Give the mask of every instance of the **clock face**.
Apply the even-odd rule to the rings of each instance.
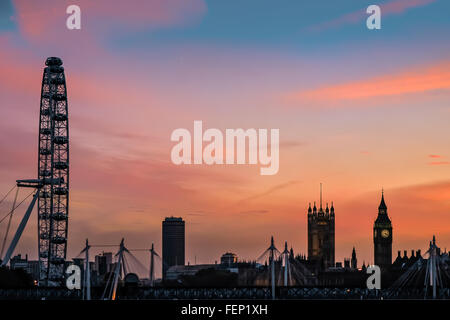
[[[390,234],[389,230],[385,229],[384,228],[381,232],[381,236],[384,238],[390,237],[389,236]]]

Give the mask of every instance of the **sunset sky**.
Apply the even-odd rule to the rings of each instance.
[[[128,248],[148,248],[154,241],[157,252],[161,252],[161,221],[167,216],[182,216],[186,221],[186,262],[213,263],[226,251],[233,251],[242,259],[255,259],[268,247],[271,234],[280,250],[286,242],[298,253],[306,253],[307,239],[306,218],[308,203],[319,200],[319,184],[323,183],[324,203],[333,201],[336,212],[336,259],[343,262],[355,245],[359,264],[373,262],[372,229],[383,187],[393,227],[393,257],[400,250],[425,249],[435,233],[439,247],[450,249],[450,4],[447,0],[338,1],[258,0],[129,0],[118,3],[105,0],[37,1],[0,1],[0,198],[14,185],[16,179],[36,177],[40,85],[45,59],[49,56],[60,56],[64,63],[68,89],[70,124],[70,207],[68,254],[71,258],[79,253],[86,237],[94,244],[119,243],[123,236]],[[179,127],[192,131],[194,120],[202,120],[204,128],[276,128],[280,130],[280,167],[277,175],[261,177],[258,165],[209,166],[205,165],[177,166],[171,163],[171,132]],[[37,216],[33,214],[16,251],[37,260]],[[371,4],[380,4],[382,15],[381,30],[367,30],[365,9]],[[66,6],[78,3],[82,13],[82,30],[67,30]],[[8,212],[11,201],[0,205],[1,218]],[[24,210],[22,206],[11,227],[14,231]],[[24,190],[19,196],[22,200],[30,190]],[[0,229],[2,239],[6,225],[2,223]]]

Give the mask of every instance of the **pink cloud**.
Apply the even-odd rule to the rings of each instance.
[[[49,0],[32,1],[22,0],[14,0],[14,4],[17,14],[15,18],[23,35],[32,40],[55,41],[57,36],[62,34],[66,35],[81,34],[86,38],[91,33],[110,31],[116,31],[118,27],[144,28],[149,27],[154,28],[181,25],[194,21],[202,16],[206,11],[206,3],[202,0],[133,0],[112,2],[107,0],[80,0],[75,3],[81,7],[82,27],[81,31],[69,31],[66,27],[66,20],[68,16],[65,9],[74,2],[70,0],[53,1]],[[65,41],[64,37],[58,37],[58,41]]]
[[[312,31],[321,31],[337,27],[348,24],[354,24],[365,20],[368,16],[365,8],[363,9],[349,13],[335,19],[328,21],[307,28]],[[411,8],[413,8],[427,5],[436,1],[437,0],[395,0],[393,1],[379,5],[381,9],[382,16],[396,14],[400,14]]]
[[[2,71],[0,74],[0,83],[2,88],[15,91],[30,93],[32,90],[36,77],[39,78],[39,74],[41,74],[42,70],[29,68],[33,63],[37,63],[37,60],[31,59],[29,55],[22,50],[19,49],[12,46],[10,36],[6,35],[0,35],[0,66]],[[9,76],[12,74],[16,75],[13,77]]]
[[[380,5],[383,14],[399,14],[404,12],[408,9],[427,5],[432,3],[436,1],[437,0],[397,0],[382,4]]]

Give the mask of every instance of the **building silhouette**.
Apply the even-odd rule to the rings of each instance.
[[[423,259],[421,254],[421,250],[420,249],[415,251],[411,249],[411,255],[409,258],[407,254],[407,250],[403,250],[403,255],[402,257],[401,252],[399,249],[397,257],[394,261],[392,265],[392,269],[395,270],[402,269],[406,269],[412,266],[416,261],[421,260]]]
[[[21,254],[18,254],[10,259],[10,269],[13,270],[22,269],[26,272],[31,276],[33,280],[39,280],[40,270],[39,265],[39,261],[36,261],[28,260],[28,254],[27,256],[26,254],[24,259]]]
[[[237,263],[238,262],[238,258],[236,254],[230,252],[226,252],[226,253],[222,255],[220,259],[220,263],[223,265],[227,265],[229,266]]]
[[[109,272],[111,271],[111,267],[113,263],[113,254],[110,252],[102,252],[102,254],[98,255],[95,256],[95,270],[97,271],[98,275],[104,275]]]
[[[185,264],[185,221],[180,217],[167,217],[162,223],[162,246],[163,274],[163,278],[165,278],[167,270],[172,266]]]
[[[335,267],[335,215],[333,203],[332,204],[330,210],[327,203],[325,211],[322,207],[322,185],[320,191],[320,206],[317,211],[315,201],[313,209],[309,203],[308,214],[308,260],[314,262],[322,268]]]
[[[382,190],[382,196],[380,204],[378,210],[378,214],[377,218],[374,223],[373,231],[374,247],[374,263],[378,266],[383,269],[389,268],[392,264],[392,246],[393,236],[392,232],[393,230],[392,225],[387,212],[387,207],[384,198],[384,193]]]
[[[350,259],[346,258],[344,258],[344,269],[350,269],[351,267]]]
[[[357,269],[357,260],[355,247],[353,247],[351,261],[351,268],[353,269]]]

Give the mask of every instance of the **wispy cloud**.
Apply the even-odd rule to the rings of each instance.
[[[343,25],[359,23],[367,18],[366,7],[361,9],[341,16],[335,19],[330,20],[319,24],[314,25],[308,28],[309,31],[322,31],[333,28],[339,27]],[[409,9],[413,8],[427,5],[436,1],[437,0],[396,0],[380,5],[381,11],[383,16],[391,15],[400,14],[404,12]]]
[[[242,203],[250,200],[254,200],[259,198],[267,196],[277,191],[288,188],[301,182],[299,181],[288,181],[288,182],[276,185],[277,186],[272,187],[266,191],[261,193],[259,193],[254,195],[240,200],[239,203]]]
[[[252,210],[242,211],[239,213],[244,214],[264,214],[269,213],[269,210],[266,210],[262,209],[260,210]]]
[[[125,27],[134,29],[139,28],[156,28],[181,25],[188,23],[202,16],[206,11],[206,3],[202,0],[139,0],[117,1],[112,4],[107,0],[98,0],[94,1],[80,0],[75,2],[82,10],[82,16],[89,17],[89,20],[83,19],[82,26],[83,36],[87,37],[89,33],[111,31]],[[65,28],[66,8],[74,2],[61,0],[62,1],[43,0],[37,1],[13,0],[17,15],[15,19],[23,35],[29,39],[50,42],[55,41],[55,36],[63,34],[68,35],[70,31]],[[58,41],[65,40],[61,36]]]
[[[431,166],[449,165],[450,163],[450,161],[442,160],[441,159],[446,157],[444,157],[440,155],[431,154],[427,156],[432,159],[435,159],[435,161],[432,161],[427,164]]]
[[[297,92],[289,94],[287,100],[292,103],[305,101],[320,102],[330,102],[342,100],[346,100],[363,99],[375,97],[393,96],[406,94],[421,93],[429,91],[442,89],[446,90],[450,89],[450,61],[446,60],[432,65],[425,66],[421,66],[408,70],[376,77],[365,80],[350,82],[322,87],[315,89]]]
[[[431,162],[428,164],[434,166],[439,165],[449,165],[450,163],[450,161],[433,161],[435,162]]]

